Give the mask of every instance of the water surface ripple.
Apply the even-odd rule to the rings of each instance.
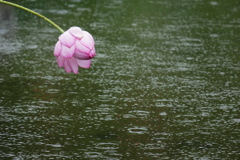
[[[1,142],[0,159],[173,159],[238,159],[240,155],[240,101],[240,86],[239,82],[240,60],[240,1],[191,1],[181,0],[177,1],[161,0],[107,0],[103,1],[91,0],[87,1],[79,0],[39,1],[16,0],[15,2],[30,8],[43,14],[57,23],[66,30],[71,26],[79,26],[88,31],[94,36],[96,43],[97,57],[93,59],[92,67],[88,69],[80,69],[79,75],[66,74],[63,69],[59,69],[53,55],[53,48],[60,33],[45,22],[33,15],[14,8],[0,5],[0,111],[0,132]]]

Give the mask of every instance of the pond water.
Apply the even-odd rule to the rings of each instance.
[[[72,26],[79,26],[84,30],[89,31],[95,39],[97,55],[93,60],[91,68],[80,70],[78,75],[65,73],[64,69],[58,67],[52,52],[60,32],[41,19],[16,8],[0,5],[0,109],[1,127],[0,159],[140,159],[240,159],[240,16],[240,1],[206,0],[112,0],[73,0],[39,1],[15,0],[14,2],[32,9],[46,16],[61,26],[65,30]]]

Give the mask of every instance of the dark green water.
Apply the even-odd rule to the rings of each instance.
[[[91,69],[81,69],[78,75],[67,74],[62,68],[58,68],[53,53],[54,46],[60,33],[49,24],[35,16],[15,8],[0,5],[0,135],[1,139],[0,148],[0,159],[136,159],[240,159],[240,34],[240,0],[218,0],[214,1],[198,0],[101,0],[71,0],[39,1],[15,0],[14,2],[30,8],[46,16],[56,22],[65,30],[72,26],[79,26],[92,34],[96,42],[97,56],[93,60]]]

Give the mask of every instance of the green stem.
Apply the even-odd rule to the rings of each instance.
[[[44,16],[34,11],[20,5],[13,3],[1,0],[0,1],[0,3],[2,3],[16,7],[22,9],[38,16],[39,17],[40,17],[51,24],[56,28],[62,33],[64,33],[64,30],[60,28],[57,24],[52,21]]]

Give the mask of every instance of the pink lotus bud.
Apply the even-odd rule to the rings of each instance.
[[[74,72],[76,75],[78,72],[78,66],[82,67],[83,68],[89,68],[91,63],[91,60],[96,54],[94,46],[95,46],[94,40],[90,33],[81,30],[81,28],[77,27],[72,27],[69,29],[61,35],[58,37],[59,41],[56,43],[54,51],[54,56],[58,57],[57,58],[58,66],[60,67],[64,67],[67,73]]]

